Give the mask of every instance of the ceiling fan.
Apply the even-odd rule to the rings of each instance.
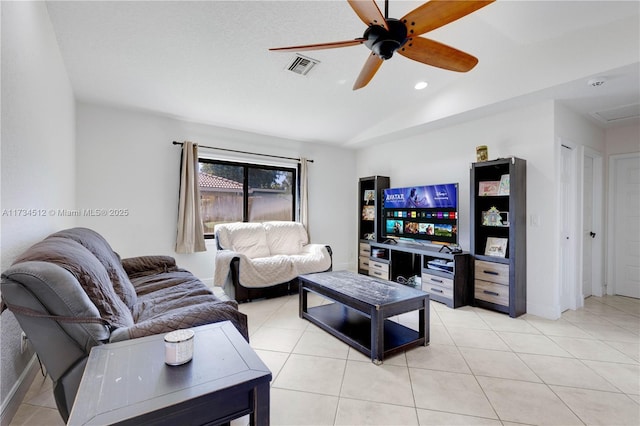
[[[468,72],[479,62],[477,58],[459,50],[436,41],[419,36],[463,17],[491,3],[496,0],[461,1],[455,0],[451,1],[431,0],[418,7],[400,19],[388,18],[388,0],[385,0],[385,14],[384,17],[374,0],[347,0],[351,7],[363,22],[368,26],[362,37],[351,40],[307,45],[273,48],[268,50],[275,51],[298,51],[328,49],[364,44],[372,51],[353,86],[353,90],[360,89],[369,83],[384,61],[391,58],[396,51],[407,58],[443,69],[461,72]]]

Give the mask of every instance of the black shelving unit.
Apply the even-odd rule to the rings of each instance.
[[[471,253],[474,259],[474,305],[507,313],[513,318],[526,313],[526,160],[514,157],[490,161],[473,163],[471,167],[470,178],[471,199],[470,203],[471,219],[470,223],[471,245]]]
[[[383,176],[360,177],[358,186],[359,208],[358,234],[359,244],[358,248],[359,256],[358,272],[364,274],[368,274],[368,270],[370,250],[369,242],[378,242],[381,234],[382,218],[382,208],[383,204],[382,195],[382,191],[390,187],[390,181],[389,177]]]

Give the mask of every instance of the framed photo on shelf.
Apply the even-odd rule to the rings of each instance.
[[[482,226],[502,226],[502,218],[501,213],[495,206],[486,211],[482,211]]]
[[[365,204],[373,203],[375,200],[375,190],[364,190],[364,198]]]
[[[479,181],[478,196],[494,196],[498,195],[500,183],[500,181]]]
[[[499,184],[498,193],[497,195],[510,195],[510,176],[509,174],[505,174],[501,176],[501,179]]]
[[[369,221],[374,221],[375,219],[375,210],[374,206],[365,205],[364,207],[363,205],[362,216],[362,220]]]
[[[487,240],[485,250],[485,255],[488,256],[500,257],[504,258],[506,257],[506,253],[508,238],[488,237]]]

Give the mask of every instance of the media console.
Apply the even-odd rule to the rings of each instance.
[[[473,283],[470,278],[471,255],[467,252],[451,253],[440,251],[436,248],[421,245],[400,242],[396,244],[370,242],[370,254],[368,274],[380,278],[396,282],[408,280],[412,277],[420,277],[422,290],[430,294],[430,299],[443,303],[452,308],[456,308],[471,304],[474,296]]]

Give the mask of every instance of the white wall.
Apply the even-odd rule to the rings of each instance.
[[[475,162],[475,146],[488,145],[490,159],[511,156],[516,156],[527,160],[527,218],[535,214],[538,218],[539,228],[527,227],[527,312],[552,319],[559,314],[557,290],[558,280],[554,272],[557,264],[558,247],[550,243],[557,227],[555,186],[556,172],[554,161],[554,106],[552,102],[546,102],[448,127],[358,150],[357,155],[357,176],[382,175],[391,176],[391,186],[401,186],[458,182],[460,210],[459,242],[464,250],[469,250],[470,163]]]
[[[2,243],[1,270],[8,268],[18,254],[32,244],[51,233],[74,224],[74,218],[52,214],[50,209],[73,209],[75,205],[75,137],[74,98],[44,2],[1,2],[2,58],[2,85],[1,176]],[[1,393],[3,410],[33,352],[20,354],[20,329],[12,314],[7,311],[1,315]],[[35,209],[29,214],[21,209]]]
[[[600,153],[604,154],[605,146],[604,131],[583,116],[578,114],[561,104],[556,103],[555,112],[555,132],[557,136],[564,140],[569,141],[577,145],[590,148]]]
[[[334,250],[334,269],[345,269],[354,264],[356,243],[357,180],[354,168],[355,156],[353,151],[328,146],[291,141],[188,122],[146,113],[89,104],[79,103],[77,107],[77,200],[78,208],[128,209],[129,213],[127,217],[79,217],[79,224],[100,231],[122,257],[152,254],[164,254],[176,257],[178,264],[210,283],[214,267],[213,252],[184,255],[174,252],[176,230],[180,159],[180,147],[172,145],[172,141],[190,140],[203,145],[292,157],[304,157],[315,160],[309,167],[310,207],[310,230],[312,242],[330,244]]]
[[[609,156],[613,155],[640,152],[640,123],[636,122],[625,126],[616,127],[609,129],[605,132],[605,137],[606,155]]]

